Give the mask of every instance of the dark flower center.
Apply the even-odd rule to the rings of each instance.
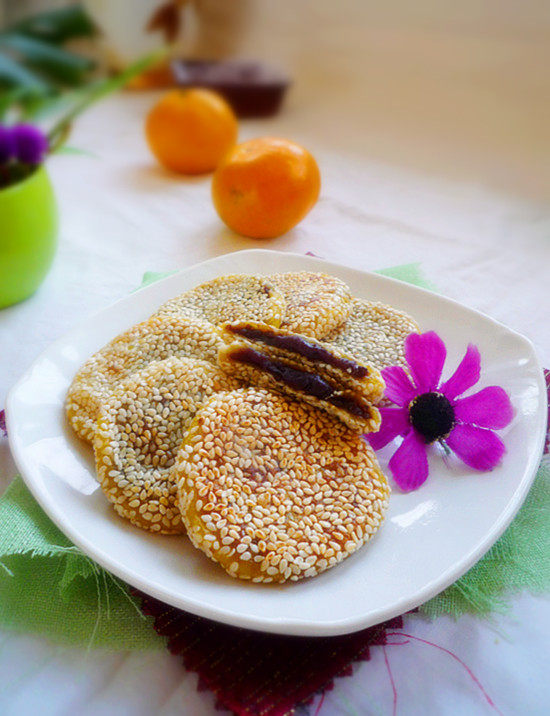
[[[412,425],[424,438],[427,444],[448,436],[455,424],[455,415],[453,407],[448,399],[440,393],[434,392],[428,392],[417,396],[409,405],[409,418]]]

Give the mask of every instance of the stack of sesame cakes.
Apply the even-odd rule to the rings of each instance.
[[[352,297],[348,287],[339,278],[318,273],[300,272],[261,276],[239,275],[218,277],[164,303],[153,316],[112,340],[81,367],[69,388],[66,405],[67,417],[76,434],[93,445],[98,479],[105,494],[118,514],[138,527],[161,534],[187,534],[193,544],[234,577],[261,583],[293,581],[321,573],[353,553],[373,536],[384,521],[390,490],[374,453],[362,435],[380,428],[379,404],[385,387],[379,371],[385,366],[403,364],[403,341],[419,328],[411,317],[389,306]]]

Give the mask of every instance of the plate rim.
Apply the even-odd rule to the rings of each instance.
[[[95,548],[94,543],[63,522],[63,510],[58,510],[48,491],[33,479],[31,469],[27,470],[24,448],[19,446],[15,427],[10,416],[19,389],[29,378],[35,367],[47,353],[79,332],[84,324],[113,309],[121,303],[132,300],[136,295],[164,281],[169,281],[180,275],[232,256],[255,255],[280,255],[317,265],[319,270],[330,274],[332,266],[337,270],[342,268],[386,282],[406,285],[412,291],[431,296],[484,319],[518,339],[528,351],[537,371],[539,394],[545,395],[545,386],[543,369],[533,344],[527,337],[486,314],[434,291],[382,274],[355,268],[319,257],[284,251],[261,249],[248,249],[219,255],[180,269],[153,283],[143,287],[94,312],[47,346],[32,362],[8,392],[5,411],[9,446],[15,463],[27,487],[52,521],[73,543],[105,569],[139,590],[173,606],[211,620],[256,631],[301,636],[334,636],[354,632],[397,616],[429,600],[452,584],[474,565],[494,544],[510,524],[523,503],[534,480],[543,452],[546,430],[546,414],[544,402],[539,400],[537,419],[540,424],[536,450],[529,457],[517,487],[505,510],[480,542],[463,557],[458,568],[453,564],[436,580],[429,581],[420,589],[383,609],[378,609],[374,620],[366,615],[321,622],[304,621],[303,619],[248,616],[225,609],[203,604],[195,599],[174,597],[155,584],[143,581],[116,559]]]

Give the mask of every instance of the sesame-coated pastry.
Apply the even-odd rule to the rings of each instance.
[[[282,392],[322,409],[337,417],[352,429],[361,433],[377,431],[380,424],[380,414],[375,405],[381,400],[385,386],[379,371],[371,366],[359,362],[352,356],[338,349],[302,335],[257,322],[241,321],[222,325],[221,335],[228,344],[220,349],[218,357],[219,366],[245,383]]]
[[[70,424],[78,435],[89,442],[93,441],[99,404],[105,400],[122,380],[156,360],[162,360],[172,356],[197,358],[216,363],[218,350],[222,342],[216,328],[208,322],[192,318],[184,319],[168,315],[154,317],[134,326],[114,339],[85,362],[76,375],[69,389],[66,402],[66,410]]]
[[[101,487],[119,515],[131,521],[134,525],[154,532],[167,534],[184,532],[176,502],[176,487],[171,471],[185,432],[202,403],[219,391],[232,389],[239,385],[236,381],[208,362],[192,359],[171,358],[155,362],[121,382],[100,408],[94,442],[97,474]]]
[[[215,396],[205,403],[194,419],[182,445],[174,470],[183,521],[193,544],[218,563],[232,576],[257,582],[281,582],[315,576],[351,555],[376,533],[383,521],[390,490],[372,449],[362,438],[333,417],[308,405],[262,389],[244,388]]]
[[[324,341],[344,350],[358,359],[368,363],[380,369],[393,365],[401,365],[406,368],[403,351],[404,339],[411,333],[419,332],[419,328],[415,320],[404,312],[384,304],[360,299],[354,299],[352,305],[350,316],[344,324],[325,337]]]
[[[316,338],[322,338],[345,322],[351,310],[351,297],[348,286],[338,278],[324,274],[305,272],[275,274],[266,278],[284,295],[286,303],[286,309],[284,321],[279,325],[292,331]]]
[[[286,303],[282,293],[276,289],[269,278],[247,275],[231,275],[216,278],[178,296],[164,303],[158,310],[157,314],[171,314],[183,317],[197,317],[207,320],[216,325],[228,321],[244,319],[257,320],[279,326],[285,314]]]

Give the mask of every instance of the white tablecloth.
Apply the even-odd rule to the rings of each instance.
[[[26,302],[0,312],[0,406],[10,386],[48,344],[87,317],[137,287],[145,270],[167,271],[242,248],[262,247],[312,253],[366,270],[419,261],[427,276],[446,294],[487,313],[532,339],[544,364],[550,366],[549,298],[550,264],[550,214],[544,206],[498,194],[473,183],[458,184],[370,161],[359,152],[347,155],[309,129],[315,119],[297,103],[290,102],[287,112],[274,121],[243,124],[242,137],[264,134],[288,135],[307,144],[318,156],[323,178],[322,196],[317,206],[300,226],[280,239],[261,243],[237,237],[221,225],[210,202],[208,178],[187,179],[170,176],[152,162],[142,135],[143,115],[153,96],[112,98],[89,112],[79,123],[70,143],[88,153],[57,156],[49,164],[61,207],[62,225],[59,250],[52,270],[40,291]],[[208,692],[196,692],[196,675],[185,673],[178,660],[166,653],[104,653],[56,647],[42,638],[4,633],[0,642],[0,711],[4,714],[196,714],[214,714],[214,699]],[[412,617],[406,619],[405,631],[453,652],[470,667],[503,714],[546,714],[550,695],[547,652],[549,613],[547,600],[524,595],[514,600],[511,612],[490,622],[467,617],[455,622],[445,618],[431,622]],[[446,652],[416,640],[406,645],[373,650],[371,663],[358,665],[352,678],[340,679],[325,697],[320,714],[391,714],[393,698],[389,668],[396,688],[398,714],[467,714],[492,712],[484,697],[464,668]],[[0,474],[4,487],[16,473],[5,441],[0,440]]]

